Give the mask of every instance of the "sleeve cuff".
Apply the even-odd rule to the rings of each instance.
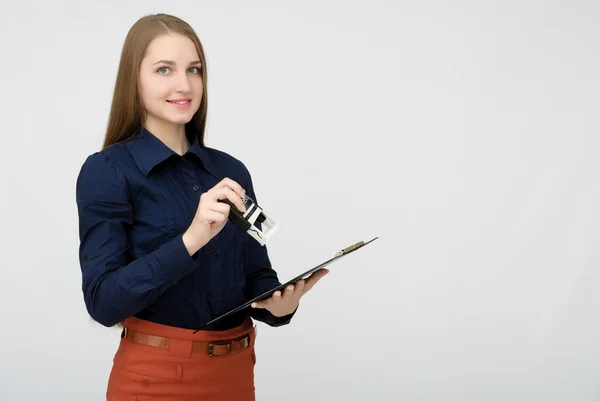
[[[169,281],[175,282],[195,270],[197,266],[197,264],[189,254],[183,241],[183,234],[177,236],[157,250],[155,254],[158,261]]]
[[[279,317],[274,316],[272,313],[265,309],[252,309],[251,316],[255,319],[273,327],[278,327],[286,325],[290,323],[292,318],[297,313],[298,307],[291,314]]]

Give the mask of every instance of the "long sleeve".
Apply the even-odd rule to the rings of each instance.
[[[248,258],[248,273],[246,277],[247,287],[247,295],[250,299],[260,295],[269,290],[281,285],[276,272],[272,267],[268,254],[267,246],[262,246],[253,239],[249,241]],[[265,309],[251,309],[251,316],[256,319],[274,327],[285,325],[289,323],[297,310],[288,315],[280,317],[275,316]],[[256,197],[251,177],[249,172],[245,169],[247,177],[247,194],[260,205]],[[254,223],[260,228],[260,223]]]
[[[80,241],[79,252],[84,300],[88,311],[92,318],[105,326],[109,327],[137,313],[153,303],[164,291],[183,277],[195,270],[196,264],[186,249],[180,234],[154,251],[134,260],[130,260],[128,237],[128,228],[133,223],[134,215],[129,197],[126,177],[117,167],[112,160],[102,153],[95,153],[85,161],[77,178],[76,193],[79,221],[79,235]]]

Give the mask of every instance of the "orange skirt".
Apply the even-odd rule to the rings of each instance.
[[[255,330],[250,319],[242,325],[226,331],[199,331],[193,335],[194,330],[183,329],[158,324],[131,317],[125,321],[125,326],[130,334],[134,332],[156,336],[165,338],[158,343],[147,345],[123,337],[114,357],[106,394],[107,401],[210,401],[214,400],[227,401],[255,401],[254,370],[256,359],[254,348]],[[241,346],[239,340],[233,347],[225,345],[216,345],[213,357],[206,352],[206,343],[236,339],[247,334],[249,335]],[[230,352],[221,352],[230,348]]]

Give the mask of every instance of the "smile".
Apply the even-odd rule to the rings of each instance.
[[[167,100],[167,102],[179,108],[186,108],[190,106],[192,100],[190,99],[179,99],[175,100]]]

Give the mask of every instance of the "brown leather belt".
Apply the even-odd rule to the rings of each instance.
[[[192,341],[192,353],[202,353],[211,356],[222,356],[238,352],[250,346],[251,341],[250,332],[240,337],[228,340],[224,340],[209,342]],[[170,349],[170,339],[165,337],[157,336],[139,332],[129,329],[125,327],[123,336],[130,341],[140,344]]]

